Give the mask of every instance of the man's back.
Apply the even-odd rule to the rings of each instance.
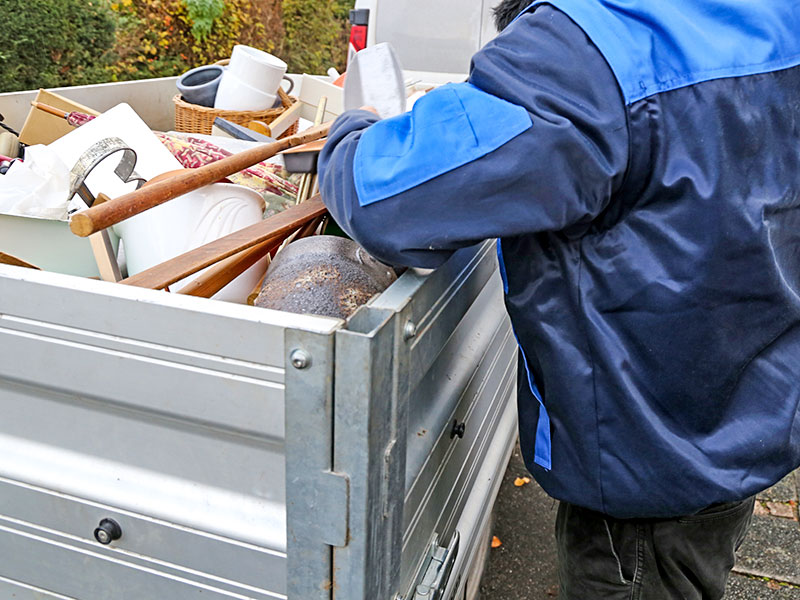
[[[325,199],[342,225],[378,256],[395,263],[434,266],[459,247],[487,237],[500,237],[508,307],[521,346],[520,427],[522,450],[529,468],[547,491],[560,499],[619,517],[665,517],[689,514],[711,504],[742,499],[769,485],[800,463],[800,173],[800,37],[800,12],[792,2],[643,2],[559,0],[531,10],[475,56],[469,83],[431,92],[411,114],[384,121],[355,113],[338,121],[320,163]]]
[[[527,256],[540,267],[533,283],[530,268],[508,265],[512,319],[528,326],[518,333],[530,356],[555,358],[532,364],[554,427],[552,472],[535,467],[546,488],[552,479],[555,495],[587,506],[586,493],[599,492],[591,507],[620,516],[669,516],[692,512],[707,504],[744,498],[770,485],[800,462],[800,358],[800,68],[774,69],[798,61],[800,42],[785,35],[800,30],[800,19],[795,8],[777,20],[775,11],[756,8],[758,15],[729,13],[730,21],[705,24],[725,31],[704,30],[690,14],[671,14],[666,21],[679,38],[695,26],[696,45],[674,48],[679,41],[656,14],[621,14],[595,3],[583,3],[583,20],[611,41],[593,39],[610,62],[625,97],[629,159],[625,178],[593,220],[556,233],[503,240],[504,255]],[[575,430],[568,443],[581,448],[575,462],[596,464],[589,477],[574,470],[575,478],[558,473],[558,427]],[[619,59],[626,26],[636,29],[631,37],[653,36],[650,45]],[[596,417],[595,435],[576,440],[575,414],[584,412]],[[552,304],[553,290],[558,288],[569,313],[555,314],[535,309]],[[649,3],[665,12],[676,13],[680,4]],[[581,348],[568,362],[559,353],[563,347]],[[737,27],[737,21],[757,22],[762,28]],[[514,295],[526,297],[522,311]]]

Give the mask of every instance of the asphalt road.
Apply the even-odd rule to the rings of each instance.
[[[502,484],[495,510],[494,534],[503,543],[500,547],[492,549],[480,590],[480,600],[555,600],[558,595],[558,588],[555,553],[554,528],[557,505],[533,482],[518,488],[514,484],[515,478],[529,476],[517,448],[513,453]],[[731,576],[725,600],[800,600],[800,587],[785,583],[800,581],[800,528],[796,510],[800,486],[800,470],[776,486],[758,496],[763,515],[757,512],[749,537],[739,552],[736,572]],[[764,512],[770,501],[789,505],[794,502],[794,519],[774,517]]]
[[[514,487],[515,478],[529,476],[518,449],[514,449],[502,484],[495,509],[494,535],[503,543],[500,547],[492,549],[481,587],[481,600],[552,600],[558,596],[558,584],[555,557],[554,527],[557,505],[534,481],[521,487]]]

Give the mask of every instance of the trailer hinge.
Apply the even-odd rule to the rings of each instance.
[[[345,547],[348,542],[349,520],[349,479],[345,474],[327,471],[321,473],[314,483],[314,500],[309,505],[312,509],[308,511],[305,527],[317,537],[321,542],[334,547]]]
[[[447,548],[438,545],[438,535],[432,542],[427,565],[424,569],[424,573],[415,590],[413,600],[442,600],[451,575],[459,547],[459,534],[456,530]]]

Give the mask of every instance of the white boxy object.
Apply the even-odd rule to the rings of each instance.
[[[75,236],[70,230],[68,221],[64,221],[26,216],[19,216],[0,214],[0,250],[17,257],[45,270],[83,277],[95,277],[99,275],[98,268],[88,239]],[[115,250],[120,240],[112,231],[110,237]]]
[[[355,8],[370,9],[370,18],[367,43],[371,45],[388,41],[397,52],[403,68],[410,71],[460,74],[465,77],[468,72],[471,58],[481,47],[496,36],[491,11],[501,0],[466,1],[462,0],[439,0],[433,1],[411,0],[356,0]]]

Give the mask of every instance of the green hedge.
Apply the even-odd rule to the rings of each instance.
[[[323,74],[332,66],[343,71],[346,64],[347,48],[349,33],[348,12],[355,2],[346,0],[283,0],[282,12],[285,36],[282,52],[291,72],[306,72],[312,74]]]
[[[107,67],[112,63],[115,25],[112,14],[104,0],[2,0],[3,23],[0,27],[0,91],[13,91],[37,88],[87,84],[105,80]]]
[[[354,0],[88,0],[0,0],[5,13],[0,33],[0,92],[177,75],[191,68],[227,57],[235,44],[247,44],[272,52],[287,61],[291,72],[324,73],[331,65],[342,71],[345,66],[348,30],[347,14]]]

